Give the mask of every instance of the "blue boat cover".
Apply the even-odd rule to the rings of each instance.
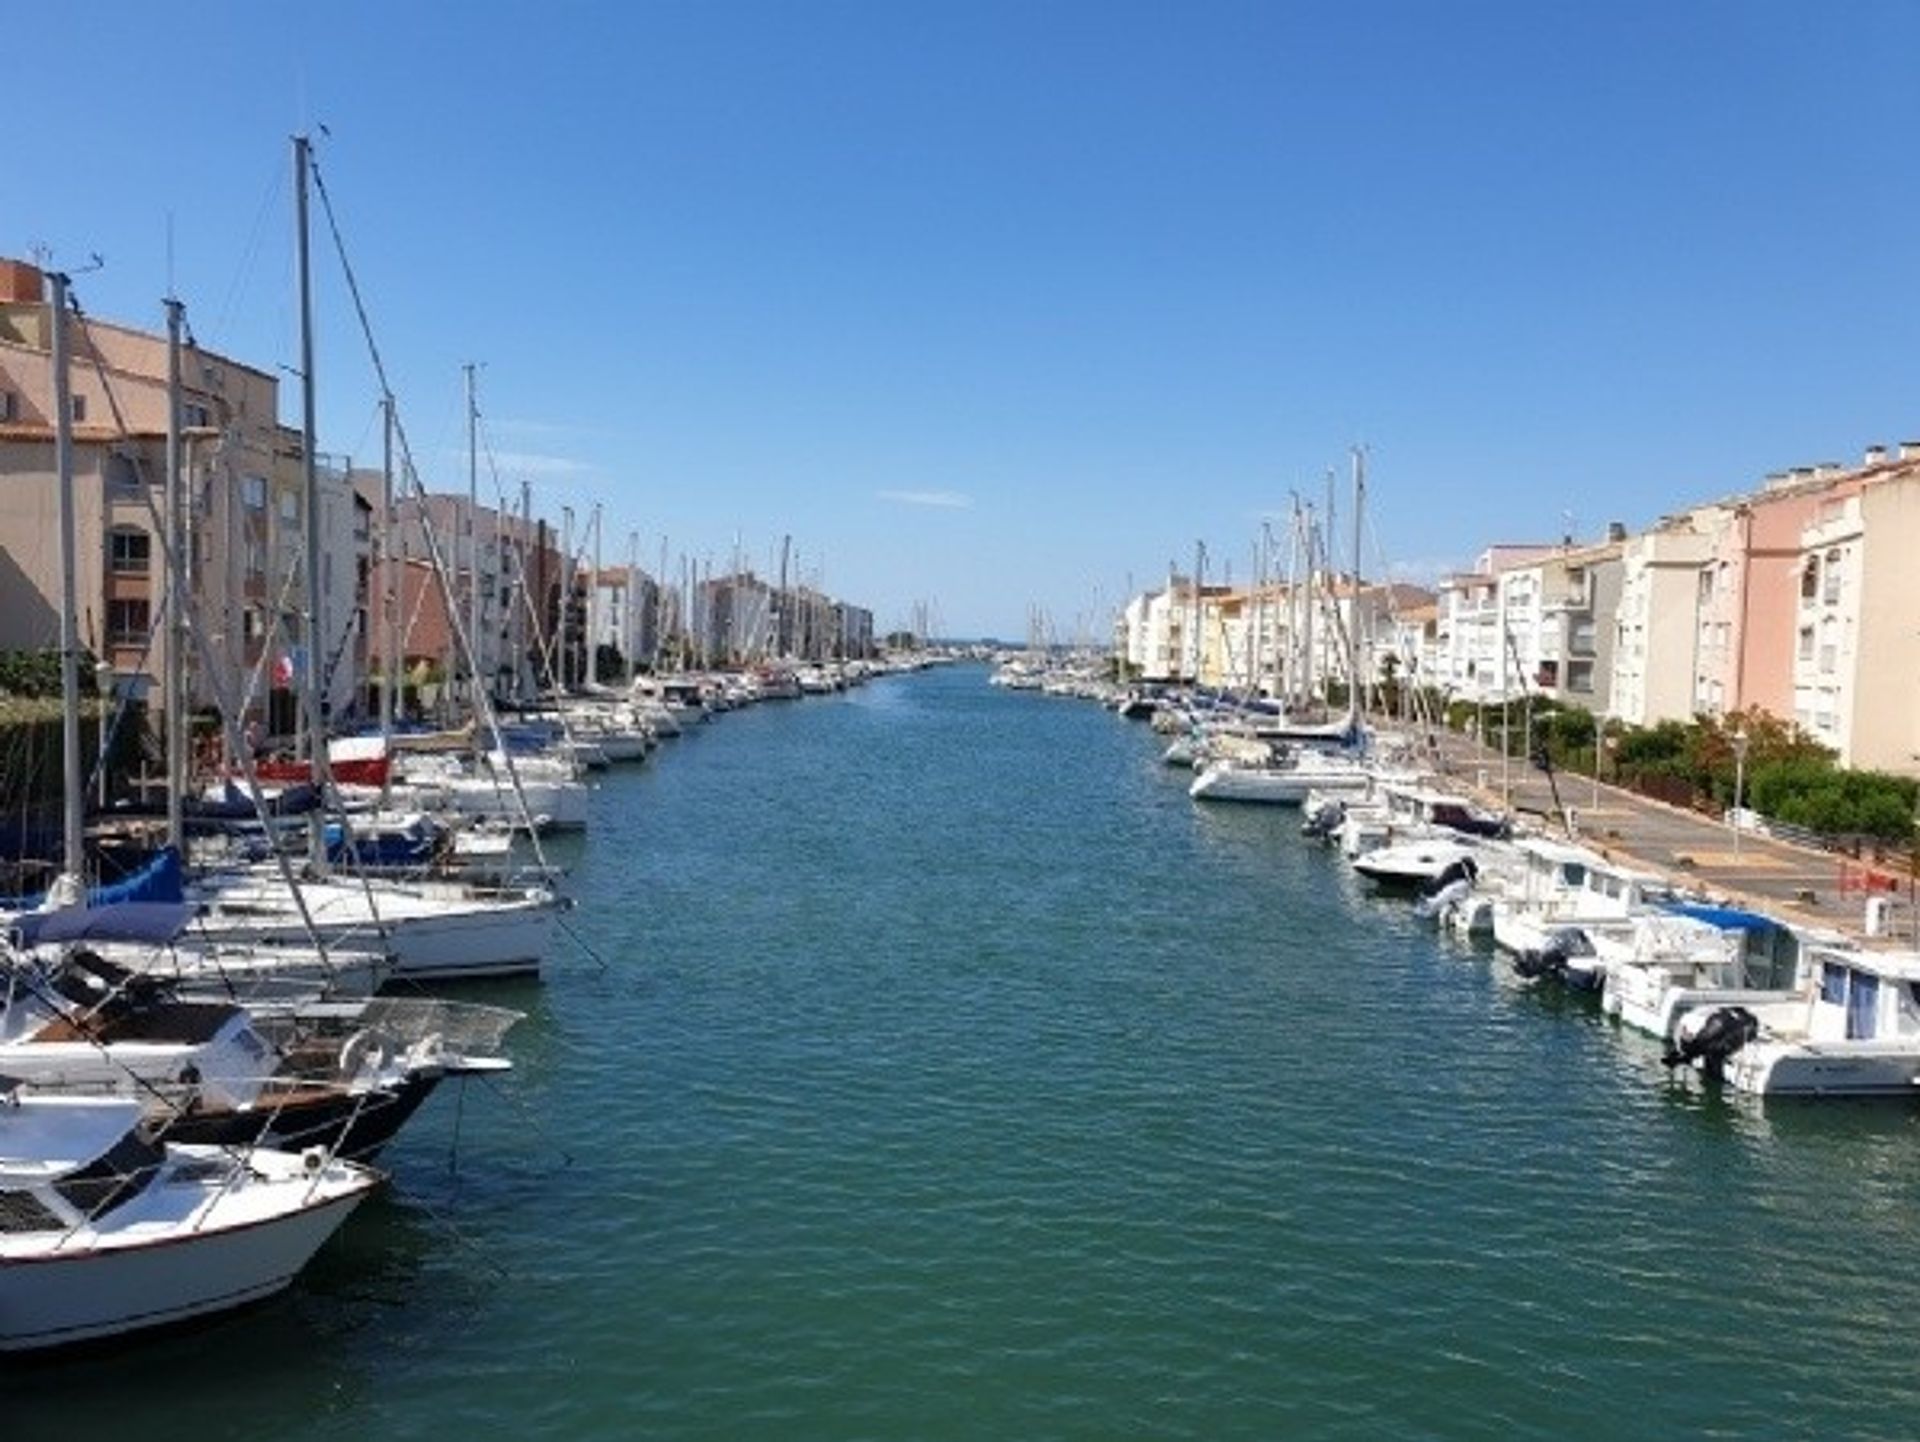
[[[1713,906],[1703,903],[1668,903],[1664,909],[1672,913],[1703,921],[1724,930],[1765,931],[1779,928],[1781,923],[1766,915],[1738,908]]]
[[[18,917],[13,924],[14,939],[20,947],[87,941],[168,944],[180,935],[198,911],[195,905],[178,902],[125,902],[120,904],[33,913]]]
[[[184,870],[180,854],[171,847],[159,850],[143,868],[113,883],[90,889],[86,902],[89,908],[106,907],[135,902],[180,903],[184,897]],[[45,904],[45,892],[32,896],[0,899],[0,909],[29,912]]]

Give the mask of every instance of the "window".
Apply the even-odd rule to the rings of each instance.
[[[183,425],[190,428],[208,429],[212,424],[211,413],[207,405],[188,403],[183,406]]]
[[[288,524],[297,524],[299,517],[298,500],[292,492],[285,492],[280,496],[279,511],[281,522]]]
[[[1809,558],[1802,572],[1800,594],[1803,601],[1811,601],[1817,597],[1819,589],[1819,558]]]
[[[266,508],[266,480],[259,476],[247,476],[242,479],[241,493],[243,505],[249,510],[260,511]]]
[[[1834,1005],[1843,1005],[1846,998],[1846,967],[1831,961],[1827,961],[1822,964],[1820,991],[1821,1002]]]
[[[1811,625],[1800,627],[1798,634],[1798,658],[1802,661],[1810,661],[1814,658],[1815,638],[1815,631]]]
[[[1837,604],[1840,598],[1840,579],[1839,563],[1841,559],[1841,552],[1835,548],[1827,553],[1825,563],[1825,584],[1822,598],[1825,605]]]
[[[72,394],[70,400],[71,420],[77,424],[85,422],[87,417],[87,397],[82,394]]]
[[[1697,578],[1697,594],[1699,601],[1703,603],[1710,600],[1714,592],[1715,578],[1712,570],[1703,567]]]
[[[1555,660],[1542,660],[1539,664],[1536,677],[1536,685],[1543,688],[1557,687],[1559,680],[1559,662]]]
[[[0,390],[0,423],[10,423],[18,419],[17,400],[16,394],[11,391]]]
[[[108,632],[110,642],[117,644],[141,643],[146,639],[150,626],[149,601],[142,599],[115,599],[108,602]]]
[[[1576,660],[1568,662],[1567,673],[1567,688],[1570,692],[1586,694],[1593,691],[1593,662]]]
[[[132,529],[115,529],[109,533],[110,568],[115,574],[148,574],[150,567],[151,537],[146,531]]]
[[[1849,1039],[1871,1039],[1876,1033],[1878,991],[1878,977],[1872,973],[1856,970],[1850,972],[1851,987],[1847,1003],[1847,1019],[1846,1034]]]

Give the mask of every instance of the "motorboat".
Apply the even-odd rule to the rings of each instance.
[[[1537,836],[1514,844],[1521,870],[1492,896],[1492,930],[1496,945],[1524,960],[1545,954],[1584,923],[1618,921],[1636,912],[1677,898],[1668,882],[1656,874],[1618,865],[1595,851]]]
[[[1477,876],[1483,847],[1452,835],[1428,835],[1366,851],[1351,861],[1355,871],[1383,889],[1430,892],[1462,879],[1470,882]]]
[[[321,1144],[358,1159],[377,1153],[445,1077],[508,1070],[499,1043],[520,1014],[499,1008],[402,999],[277,1005],[258,1012],[237,1004],[182,995],[174,986],[119,967],[81,944],[49,957],[44,949],[8,957],[0,971],[0,1073],[42,1090],[129,1095],[149,1108],[151,1122],[174,1140],[229,1144]]]
[[[1741,1091],[1761,1096],[1852,1096],[1913,1097],[1920,1086],[1920,952],[1873,952],[1840,943],[1809,946],[1806,964],[1809,986],[1792,998],[1767,1002],[1702,1005],[1680,1014],[1663,1059],[1670,1067],[1690,1066]]]
[[[118,1098],[31,1095],[7,1081],[0,1088],[0,1351],[28,1351],[105,1338],[233,1309],[283,1290],[381,1180],[379,1173],[312,1148],[302,1152],[158,1143],[142,1132],[139,1104]]]

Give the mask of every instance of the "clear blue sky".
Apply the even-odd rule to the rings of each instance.
[[[1379,550],[1416,575],[1466,561],[1481,545],[1646,521],[1788,467],[1920,435],[1919,4],[1899,3],[1005,3],[94,5],[35,10],[49,61],[8,67],[0,253],[47,244],[69,269],[97,250],[109,264],[76,284],[96,314],[158,324],[171,215],[177,286],[202,342],[267,366],[295,360],[286,136],[325,123],[320,155],[419,454],[435,486],[464,486],[459,365],[483,361],[482,408],[503,477],[532,480],[542,509],[604,501],[610,545],[728,560],[737,536],[757,564],[789,532],[805,568],[891,625],[929,599],[951,633],[1023,636],[1029,606],[1043,606],[1062,635],[1205,542],[1244,579],[1258,524],[1362,441],[1371,448]],[[373,458],[375,390],[330,253],[320,250],[322,446]]]

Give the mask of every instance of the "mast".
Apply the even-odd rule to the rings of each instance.
[[[587,613],[588,634],[584,651],[583,682],[590,686],[598,682],[598,634],[594,630],[592,618],[601,601],[602,559],[601,549],[602,511],[601,502],[595,501],[593,509],[592,521],[593,535],[592,568]]]
[[[559,673],[558,690],[563,696],[569,687],[567,681],[570,659],[568,648],[569,636],[569,616],[572,598],[573,548],[573,512],[571,506],[562,506],[563,533],[560,572],[561,595],[558,619],[558,648]]]
[[[627,576],[622,617],[623,642],[622,651],[626,664],[626,685],[630,694],[637,671],[637,658],[635,654],[638,640],[635,624],[636,596],[640,573],[638,568],[639,536],[637,529],[631,529],[629,535]]]
[[[323,797],[327,794],[327,746],[323,727],[321,694],[324,604],[320,571],[321,550],[319,490],[316,450],[316,410],[308,222],[310,142],[306,135],[293,137],[295,178],[297,262],[300,324],[300,371],[302,379],[302,466],[306,509],[305,558],[308,609],[304,654],[305,730],[314,783]],[[324,827],[316,820],[309,827],[311,860],[317,869],[324,863]]]
[[[186,578],[168,568],[168,624],[164,702],[168,776],[167,797],[167,844],[178,852],[184,849],[183,795],[187,774],[185,626],[187,595]],[[165,300],[168,339],[166,467],[164,524],[168,557],[183,558],[182,531],[185,504],[181,441],[181,372],[180,352],[183,305],[176,297]]]
[[[383,396],[381,404],[383,423],[381,522],[378,531],[380,562],[375,574],[380,577],[385,638],[382,647],[385,673],[381,686],[380,719],[383,757],[391,759],[389,753],[394,720],[395,693],[401,671],[400,642],[400,617],[405,571],[395,568],[393,539],[394,519],[393,473],[394,412],[392,395]],[[389,798],[390,782],[383,780],[383,802]]]
[[[1303,561],[1304,582],[1300,592],[1303,658],[1302,662],[1301,701],[1303,707],[1309,706],[1312,700],[1315,666],[1314,614],[1315,610],[1314,588],[1315,558],[1313,507],[1309,504],[1302,510],[1296,501],[1296,521],[1301,530],[1300,543]]]
[[[480,632],[481,592],[479,555],[477,469],[477,414],[475,364],[470,362],[464,365],[468,450],[468,506],[466,516],[469,609],[468,628],[471,653],[468,658],[470,670],[470,701],[476,706],[481,681]]]
[[[1203,541],[1196,540],[1193,583],[1192,624],[1191,644],[1192,648],[1192,684],[1197,688],[1200,684],[1203,646],[1202,575],[1205,559],[1205,550]]]
[[[1358,724],[1362,680],[1360,667],[1361,657],[1361,583],[1362,524],[1365,487],[1365,447],[1357,445],[1352,448],[1354,503],[1352,522],[1353,535],[1352,608],[1350,618],[1350,672],[1348,729],[1352,730]]]
[[[76,566],[77,528],[74,507],[70,384],[67,349],[68,276],[52,271],[48,275],[55,427],[56,484],[58,493],[62,590],[61,642],[63,718],[63,824],[62,889],[73,889],[62,899],[84,905],[83,796],[79,725],[79,652]]]

